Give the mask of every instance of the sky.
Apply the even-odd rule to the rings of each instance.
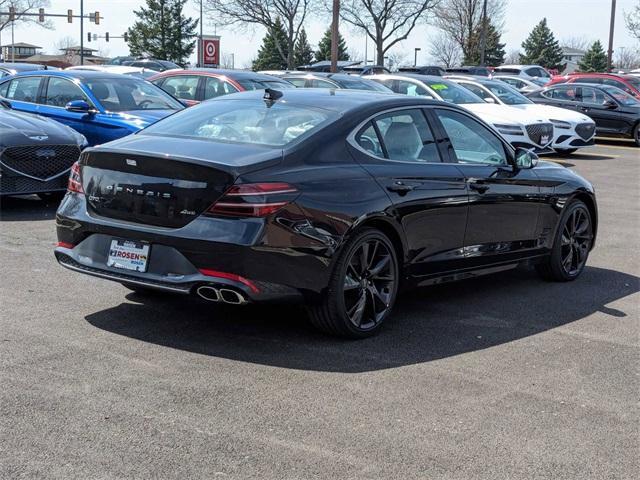
[[[600,39],[606,49],[608,41],[609,21],[611,0],[507,0],[502,41],[506,43],[506,51],[518,49],[533,27],[545,16],[557,40],[573,37],[583,37],[590,40]],[[133,10],[144,4],[144,0],[84,0],[85,12],[99,11],[103,18],[98,26],[85,21],[85,31],[102,35],[107,31],[112,35],[121,35],[135,20]],[[204,34],[217,34],[221,36],[221,50],[223,54],[234,54],[235,68],[248,67],[255,56],[265,31],[258,27],[244,33],[237,28],[215,28],[213,18],[205,18]],[[79,20],[75,19],[73,24],[68,24],[66,18],[53,20],[54,29],[47,30],[31,25],[24,25],[15,30],[15,41],[35,44],[44,47],[45,53],[56,54],[54,45],[63,37],[74,36],[79,40]],[[433,27],[426,25],[416,28],[408,39],[395,46],[391,51],[406,55],[404,63],[413,63],[414,48],[422,48],[418,55],[418,63],[429,63],[428,40],[438,31]],[[617,7],[614,49],[639,47],[625,28],[623,12],[630,11],[638,0],[617,0]],[[365,37],[345,24],[341,24],[341,32],[345,37],[350,52],[364,59]],[[126,55],[129,51],[123,40],[113,39],[108,43],[102,39],[86,45],[98,49],[107,56]],[[329,24],[328,18],[311,18],[305,27],[314,48]],[[51,7],[46,11],[53,13],[66,13],[67,9],[74,9],[74,14],[79,13],[80,0],[50,0]],[[199,17],[199,0],[192,0],[186,13]],[[10,43],[10,29],[2,31],[2,44]],[[372,42],[368,41],[368,58],[373,59]]]

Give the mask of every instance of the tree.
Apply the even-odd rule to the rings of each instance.
[[[198,21],[184,15],[183,10],[185,3],[189,0],[146,0],[146,8],[142,7],[134,12],[138,20],[128,30],[130,53],[135,56],[148,55],[158,58],[172,61],[179,64],[184,64],[195,48],[196,29]]]
[[[49,0],[0,0],[0,12],[9,12],[10,7],[15,7],[15,17],[14,22],[16,26],[26,23],[37,25],[44,28],[52,28],[51,21],[39,22],[37,17],[25,16],[26,13],[34,13],[40,8],[47,8],[50,4]],[[11,28],[11,21],[9,15],[4,15],[0,14],[0,37],[5,28]]]
[[[331,30],[329,27],[318,44],[318,49],[315,53],[315,57],[316,61],[331,60]],[[338,43],[338,60],[343,61],[349,60],[350,56],[347,52],[346,42],[339,32]]]
[[[207,10],[214,18],[217,25],[239,25],[242,29],[251,26],[262,26],[272,35],[276,49],[287,69],[291,69],[295,67],[294,57],[295,45],[299,37],[303,25],[314,0],[205,0]],[[282,39],[279,34],[275,34],[276,21],[280,22],[285,35]]]
[[[590,39],[584,36],[573,36],[564,38],[561,42],[562,47],[566,47],[579,50],[585,51],[588,49],[592,42]]]
[[[581,72],[605,72],[607,69],[607,56],[600,41],[596,40],[587,51],[578,64],[578,67]]]
[[[562,71],[565,65],[562,63],[564,55],[563,51],[558,42],[551,31],[548,27],[546,18],[543,18],[533,29],[526,40],[522,44],[525,53],[521,55],[520,61],[525,64],[533,64],[540,65],[548,69],[555,69]]]
[[[627,28],[633,37],[640,41],[640,1],[638,1],[634,8],[631,12],[625,12],[625,23]]]
[[[520,62],[521,52],[519,49],[511,49],[507,54],[505,58],[505,63],[508,64],[517,64]]]
[[[640,67],[640,51],[629,48],[621,48],[616,51],[616,57],[614,63],[618,69],[623,70],[629,70],[634,69]]]
[[[343,0],[340,11],[340,18],[357,29],[364,31],[367,36],[372,39],[376,47],[376,63],[382,66],[387,51],[398,43],[406,39],[418,23],[425,20],[436,4],[436,0]]]
[[[481,31],[483,14],[483,0],[442,0],[437,7],[434,23],[451,41],[455,43],[465,59],[473,57],[479,46],[477,33]],[[506,4],[505,0],[487,0],[487,17],[499,35],[503,27],[502,20]]]
[[[255,59],[252,64],[253,71],[264,70],[283,70],[288,68],[286,60],[289,52],[286,50],[286,33],[279,19],[275,19],[273,28],[268,31],[263,39],[262,44]],[[285,48],[283,52],[279,51],[278,44],[280,45],[280,48]]]
[[[501,34],[496,29],[487,18],[486,40],[485,47],[485,65],[495,67],[503,64],[505,57],[505,43],[500,43]],[[480,64],[481,56],[482,30],[482,26],[479,26],[469,40],[467,50],[467,54],[464,58],[464,64],[469,65],[473,65]]]
[[[434,62],[447,68],[453,67],[459,65],[462,58],[462,51],[458,44],[445,32],[441,32],[429,41],[429,46],[428,51]]]
[[[305,29],[303,27],[300,32],[299,36],[294,48],[294,62],[296,66],[307,65],[313,62],[314,54],[312,49],[308,41]]]

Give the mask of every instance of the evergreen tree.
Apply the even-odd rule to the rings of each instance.
[[[325,33],[323,37],[320,41],[318,45],[318,49],[315,54],[316,61],[331,60],[331,29],[329,28]],[[344,39],[339,32],[338,43],[338,60],[342,61],[346,61],[350,59],[347,52],[346,43]]]
[[[587,51],[578,65],[580,72],[605,72],[607,68],[607,56],[600,41],[596,40]]]
[[[307,65],[313,62],[313,51],[308,41],[307,35],[305,30],[303,27],[300,32],[298,40],[294,48],[294,63],[296,66]]]
[[[485,66],[498,66],[504,63],[505,55],[505,43],[500,43],[501,34],[497,30],[494,25],[488,20],[485,47]],[[482,26],[478,27],[470,38],[468,42],[467,54],[464,59],[464,65],[479,65],[481,58]]]
[[[549,69],[554,69],[563,70],[565,65],[562,63],[564,54],[562,49],[547,25],[547,21],[544,17],[540,22],[532,31],[529,36],[522,44],[525,53],[520,56],[520,59],[523,64],[533,64],[540,65]]]
[[[287,37],[283,27],[281,21],[277,18],[273,31],[268,31],[263,40],[257,58],[253,61],[252,68],[254,71],[263,70],[287,70],[287,63],[286,59],[288,55],[287,46]],[[278,49],[278,43],[282,51],[281,55]]]
[[[134,56],[149,55],[156,58],[172,61],[182,65],[194,51],[196,30],[198,21],[184,15],[183,10],[185,3],[189,0],[146,0],[146,8],[142,7],[134,12],[138,20],[128,30],[130,53]]]

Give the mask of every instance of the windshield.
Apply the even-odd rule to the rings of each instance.
[[[601,86],[601,88],[614,98],[621,104],[625,106],[640,106],[640,102],[636,98],[622,90],[616,87],[610,86]]]
[[[141,131],[140,134],[181,137],[242,144],[251,144],[282,147],[317,130],[339,116],[335,112],[309,107],[297,106],[285,103],[276,103],[269,106],[263,99],[250,100],[213,100],[185,110],[169,117]]]
[[[125,75],[120,78],[88,78],[85,83],[106,111],[115,112],[147,110],[179,110],[185,107],[182,104],[153,84]]]
[[[463,104],[486,103],[481,98],[464,88],[452,82],[441,80],[424,80],[424,83],[438,94],[445,101],[457,104]]]
[[[507,105],[530,104],[533,102],[508,85],[497,82],[485,83],[484,87],[489,89],[494,95],[498,97],[501,102]]]
[[[237,79],[237,82],[246,90],[260,90],[268,88],[275,89],[286,89],[295,88],[295,86],[291,83],[276,79],[257,79],[245,78],[243,79]]]
[[[374,81],[360,78],[358,77],[349,77],[347,78],[338,78],[340,79],[331,78],[338,83],[344,88],[349,89],[353,89],[384,92],[388,93],[392,91],[384,86]]]

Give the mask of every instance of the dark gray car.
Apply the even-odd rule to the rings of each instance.
[[[69,171],[72,165],[78,158],[81,151],[87,144],[85,137],[69,127],[50,119],[31,114],[14,111],[8,108],[6,100],[1,100],[0,105],[0,196],[30,194],[35,193],[44,198],[56,192],[65,192]]]

